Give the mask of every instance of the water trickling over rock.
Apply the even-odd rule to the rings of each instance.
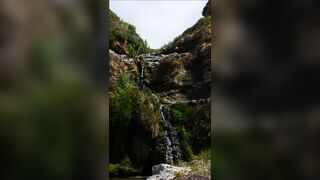
[[[138,74],[139,72],[138,77],[139,77],[138,82],[139,87],[142,91],[145,87],[144,80],[144,62],[140,60],[139,59],[137,66],[138,64]]]
[[[161,118],[164,122],[164,138],[166,150],[165,153],[165,163],[169,164],[176,163],[183,161],[182,152],[179,141],[178,133],[177,132],[171,124],[170,121],[171,118],[170,113],[170,106],[168,105],[162,105],[161,103],[160,108]]]

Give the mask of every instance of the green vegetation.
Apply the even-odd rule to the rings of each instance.
[[[136,87],[130,82],[130,78],[128,74],[125,74],[120,77],[118,84],[118,86],[115,91],[115,92],[111,93],[110,100],[110,109],[112,113],[110,118],[112,122],[116,121],[117,122],[121,125],[128,125],[132,119],[135,108],[136,107],[138,103],[139,93]]]
[[[109,37],[109,43],[110,47],[111,47],[113,43],[118,42],[125,48],[129,57],[133,58],[140,54],[145,54],[153,52],[153,50],[149,47],[147,42],[146,40],[142,40],[136,32],[136,28],[132,25],[128,23],[123,21],[123,20],[110,10],[109,13],[109,22],[110,26]]]
[[[195,25],[189,28],[185,31],[183,33],[181,36],[181,38],[187,35],[193,34],[193,33],[197,32],[203,28],[204,28],[211,24],[211,16],[207,16],[203,17],[200,19],[198,21]]]
[[[137,174],[141,172],[141,170],[139,169],[134,168],[134,167],[130,159],[126,156],[125,157],[119,164],[109,164],[109,171],[111,176],[128,175]]]
[[[187,121],[194,119],[196,117],[197,113],[197,109],[195,107],[191,106],[186,103],[178,103],[180,104],[175,104],[173,111],[174,123],[179,126],[179,125],[183,125],[187,123],[189,122]]]
[[[209,149],[208,149],[201,151],[202,152],[198,155],[194,156],[194,160],[188,165],[192,168],[191,169],[190,173],[195,174],[201,175],[204,176],[210,176],[211,172],[211,150]]]
[[[209,149],[204,149],[206,150],[202,150],[198,155],[194,156],[194,160],[202,161],[201,160],[207,161],[211,159],[211,150]]]
[[[179,103],[172,106],[172,125],[176,128],[179,135],[183,154],[185,160],[190,161],[194,158],[194,154],[200,152],[203,148],[207,148],[207,146],[202,146],[200,145],[205,144],[209,141],[210,143],[210,138],[207,136],[210,131],[210,122],[205,120],[210,118],[206,116],[205,113],[208,109],[205,109],[209,106],[200,106],[195,104],[183,103]]]
[[[194,155],[193,156],[193,151],[191,146],[190,137],[191,135],[186,129],[187,126],[192,126],[192,122],[196,116],[197,112],[197,110],[193,107],[185,103],[179,103],[174,106],[172,111],[173,113],[173,122],[174,124],[177,128],[181,141],[181,145],[184,158],[188,161],[191,161]]]
[[[124,73],[119,79],[118,83],[118,87],[114,91],[110,93],[110,118],[111,122],[114,122],[122,126],[128,126],[133,119],[137,119],[143,123],[146,127],[146,128],[152,132],[153,136],[158,136],[160,127],[159,124],[160,119],[159,104],[158,100],[153,97],[151,93],[152,93],[150,89],[146,88],[144,91],[140,91],[127,73]]]
[[[168,43],[161,48],[162,49],[172,48],[172,46],[174,46],[180,42],[184,39],[188,37],[203,31],[204,28],[210,27],[211,23],[211,16],[205,16],[198,20],[198,22],[193,26],[184,31],[181,35],[176,37],[173,41]]]
[[[195,174],[207,177],[209,177],[211,172],[211,150],[209,149],[204,149],[206,150],[202,150],[198,155],[193,156],[192,161],[188,162],[182,162],[177,165],[180,167],[189,167],[191,171],[187,172],[178,172],[173,175],[175,175],[175,179],[180,180],[178,179],[183,179],[183,177],[189,174]]]
[[[181,178],[186,174],[180,171],[178,171],[174,173],[174,176],[177,178]]]

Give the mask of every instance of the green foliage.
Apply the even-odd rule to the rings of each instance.
[[[182,150],[184,158],[188,161],[192,160],[194,155],[193,150],[191,144],[191,139],[193,139],[194,138],[193,133],[193,129],[196,128],[194,122],[197,116],[198,111],[199,112],[197,108],[192,105],[190,105],[186,103],[178,103],[180,104],[175,104],[172,109],[173,123],[174,126],[176,126],[178,131],[181,142]]]
[[[210,160],[206,161],[208,160],[194,160],[190,165],[191,167],[191,171],[189,173],[193,174],[197,174],[202,176],[206,176],[206,177],[210,176],[211,172],[211,162]]]
[[[189,134],[186,130],[184,126],[184,125],[178,127],[178,132],[181,140],[182,152],[185,159],[185,160],[189,161],[192,160],[194,155],[193,156],[193,151],[190,145],[189,138],[190,140],[190,136]]]
[[[129,156],[125,156],[125,158],[118,164],[109,164],[109,171],[111,176],[127,175],[131,175],[140,173],[140,170],[135,168],[134,167],[131,161],[128,157]]]
[[[198,21],[195,25],[187,29],[182,35],[182,37],[193,33],[199,30],[207,25],[209,25],[211,22],[211,16],[205,16],[207,17],[203,17],[200,19]]]
[[[135,58],[138,54],[138,52],[133,48],[131,47],[133,46],[129,46],[128,50],[129,52],[128,56],[131,58]]]
[[[129,74],[127,73],[125,73],[119,78],[118,83],[119,87],[121,88],[125,88],[131,85],[130,83],[131,83]]]
[[[175,119],[179,119],[183,117],[183,113],[179,110],[175,109],[173,111],[173,115]]]
[[[184,31],[180,36],[175,37],[173,41],[169,42],[162,47],[161,49],[166,49],[171,47],[183,38],[187,38],[186,37],[200,31],[202,27],[203,28],[204,28],[211,24],[211,16],[205,16],[198,20],[198,22],[193,26]]]
[[[186,173],[180,172],[182,171],[178,171],[174,173],[174,175],[176,178],[180,178],[186,175],[184,174]]]
[[[182,143],[183,155],[186,161],[188,161],[192,160],[194,155],[193,152],[192,148],[191,147],[188,143],[184,142]]]
[[[110,117],[111,121],[117,122],[122,125],[128,125],[133,116],[133,114],[138,103],[139,95],[139,93],[137,89],[131,84],[130,79],[128,74],[125,74],[120,77],[118,84],[119,85],[116,89],[115,92],[112,92],[110,98],[110,108],[111,112],[112,112]]]
[[[135,26],[123,21],[123,20],[111,11],[109,11],[109,22],[110,26],[109,37],[109,45],[113,44],[116,41],[123,43],[126,42],[128,43],[128,56],[134,59],[137,55],[150,53],[153,51],[149,46],[146,40],[142,40],[136,32],[136,30]]]
[[[202,150],[199,154],[194,156],[194,160],[200,160],[198,161],[202,160],[207,161],[211,159],[211,149],[204,149],[206,150]]]
[[[118,86],[115,91],[111,92],[110,97],[110,120],[115,123],[121,126],[126,126],[130,123],[133,118],[139,119],[146,127],[151,132],[153,136],[157,136],[159,132],[159,123],[160,119],[159,104],[158,100],[153,97],[150,89],[145,89],[144,91],[140,91],[135,85],[128,74],[124,73],[119,79]]]
[[[180,134],[181,138],[185,141],[189,143],[190,136],[188,132],[186,131],[185,126],[180,126],[179,128],[178,126],[178,131]]]
[[[191,106],[186,103],[181,103],[174,105],[173,110],[174,123],[177,125],[183,125],[187,123],[189,122],[187,121],[191,121],[196,117],[197,111],[197,109],[195,107]]]

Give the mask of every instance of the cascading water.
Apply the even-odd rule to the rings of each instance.
[[[144,62],[140,61],[138,64],[139,78],[139,87],[142,91],[145,87],[144,80]]]
[[[166,148],[165,154],[165,158],[164,160],[166,164],[170,164],[177,163],[181,161],[183,161],[182,151],[180,146],[178,134],[177,132],[171,124],[170,122],[171,118],[170,111],[170,106],[161,104],[160,106],[160,110],[161,118],[164,123],[164,136],[165,150]],[[139,77],[138,84],[140,89],[142,90],[145,88],[144,79],[144,73],[145,63],[143,59],[147,60],[148,63],[153,62],[151,65],[153,67],[157,64],[159,60],[157,56],[153,56],[150,55],[143,57],[138,57],[138,76]],[[156,96],[158,100],[157,96],[153,94],[153,96]]]
[[[160,111],[161,117],[164,122],[164,126],[165,130],[164,135],[164,139],[166,147],[165,158],[165,163],[169,164],[176,163],[183,161],[182,154],[182,152],[180,146],[178,135],[176,131],[173,127],[170,122],[170,117],[169,106],[165,106],[161,104],[160,107]]]

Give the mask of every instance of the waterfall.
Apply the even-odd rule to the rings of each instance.
[[[164,122],[164,130],[165,128],[164,135],[164,139],[166,148],[165,157],[165,163],[169,164],[176,163],[183,161],[182,155],[182,151],[180,145],[177,131],[174,128],[171,124],[170,121],[170,106],[165,106],[161,104],[160,106],[160,110],[161,118]]]
[[[170,122],[171,118],[170,105],[166,105],[160,104],[160,111],[161,119],[164,123],[164,135],[163,139],[165,146],[165,155],[164,160],[166,164],[170,164],[177,163],[184,160],[183,159],[182,152],[179,141],[179,137],[177,132]],[[137,62],[138,70],[138,78],[139,76],[138,83],[139,87],[142,91],[145,87],[144,80],[144,75],[145,63],[147,64],[147,68],[148,66],[149,68],[151,63],[151,67],[155,67],[157,64],[159,60],[157,56],[145,55],[140,57],[138,57],[138,64]],[[152,94],[154,96],[158,99],[159,99],[156,95]]]
[[[141,63],[138,63],[139,82],[138,81],[139,87],[142,91],[145,87],[144,80],[144,62],[139,62]]]

